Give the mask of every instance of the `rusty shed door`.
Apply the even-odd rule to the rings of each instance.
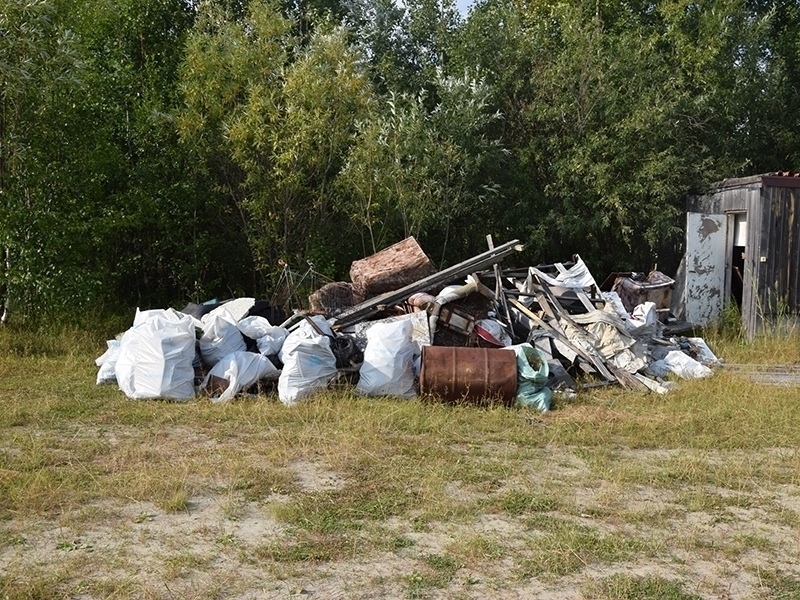
[[[687,321],[700,325],[705,325],[720,318],[724,303],[726,264],[727,226],[728,219],[726,215],[710,215],[695,213],[687,213],[686,277],[685,298],[685,317]]]

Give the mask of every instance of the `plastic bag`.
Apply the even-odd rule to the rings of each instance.
[[[245,351],[231,353],[218,362],[207,375],[201,386],[201,391],[206,391],[209,380],[212,376],[228,381],[228,386],[219,397],[211,398],[212,402],[218,403],[230,400],[243,389],[252,385],[260,380],[277,374],[278,370],[268,358],[263,355]]]
[[[135,392],[134,379],[134,374],[140,336],[140,331],[137,327],[133,327],[125,332],[120,341],[120,347],[118,357],[115,366],[115,377],[120,390],[124,392],[127,397],[132,398]]]
[[[151,309],[143,311],[137,307],[133,323],[133,328],[145,322],[154,318],[161,318],[164,320],[175,323],[185,320],[188,316],[192,321],[193,325],[201,329],[203,323],[191,315],[187,315],[172,308],[164,309]]]
[[[410,320],[396,321],[376,324],[366,331],[367,345],[364,354],[364,361],[360,369],[360,376],[356,389],[357,393],[372,396],[386,395],[407,398],[413,397],[416,393],[414,386],[414,355],[415,347],[412,340],[413,324]]]
[[[709,366],[719,366],[722,362],[713,352],[704,340],[703,338],[697,337],[690,337],[686,339],[690,343],[697,354],[697,360],[704,365]]]
[[[195,394],[194,383],[194,371],[192,364],[195,354],[195,339],[194,326],[191,318],[187,317],[176,323],[157,318],[149,321],[136,329],[141,329],[134,372],[134,381],[135,391],[132,397],[137,399],[166,398],[185,400],[193,398]]]
[[[712,370],[681,351],[674,350],[669,352],[663,360],[663,362],[668,368],[673,373],[684,379],[699,378],[707,377],[713,374]],[[656,363],[651,364],[651,371],[653,367]]]
[[[176,311],[172,308],[166,309],[156,309],[142,310],[137,306],[133,322],[133,327],[140,325],[153,318],[158,317],[167,320],[174,321],[174,322],[179,320],[179,318]]]
[[[549,375],[549,368],[547,357],[539,350],[528,343],[506,347],[515,351],[517,362],[518,379],[516,401],[517,406],[534,408],[542,412],[548,412],[551,406],[552,392],[546,385]]]
[[[307,330],[312,332],[316,335],[318,335],[317,328],[321,331],[323,335],[333,337],[333,332],[330,324],[324,316],[320,315],[315,315],[308,318],[312,321],[314,326],[305,319],[298,328],[298,330]]]
[[[326,387],[328,383],[337,373],[336,358],[331,349],[329,337],[317,333],[309,323],[305,322],[286,338],[279,355],[280,360],[284,365],[278,381],[278,391],[280,400],[289,407],[318,390]],[[323,320],[328,330],[330,329],[323,317],[313,317],[316,324],[320,325],[319,319]]]
[[[117,382],[115,370],[120,351],[120,340],[107,340],[107,348],[106,352],[95,360],[95,364],[100,368],[97,375],[96,385],[109,384],[113,384]]]
[[[277,326],[273,326],[266,318],[259,316],[250,316],[238,322],[237,326],[241,333],[249,338],[255,340],[260,353],[267,356],[278,355],[284,342],[289,333],[287,329]]]
[[[651,375],[658,378],[665,378],[669,376],[672,372],[670,366],[662,359],[654,361],[648,365],[647,370],[649,373]]]
[[[205,321],[205,330],[199,341],[201,355],[207,366],[212,367],[229,354],[239,351],[246,351],[246,345],[234,319],[226,310],[216,314]]]
[[[128,330],[120,341],[120,349],[115,368],[115,374],[119,387],[128,397],[136,399],[166,398],[186,400],[194,397],[194,371],[192,364],[195,354],[194,319],[185,315],[176,322],[171,320],[172,316],[154,314],[150,316],[138,325]]]

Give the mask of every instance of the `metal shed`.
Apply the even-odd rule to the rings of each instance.
[[[703,195],[687,198],[686,251],[678,276],[681,281],[677,294],[682,305],[674,308],[677,315],[697,325],[706,325],[718,320],[728,303],[735,302],[740,308],[746,333],[751,340],[767,322],[781,326],[795,323],[800,309],[800,220],[798,216],[800,189],[800,173],[770,173],[745,178],[727,179],[715,184]]]

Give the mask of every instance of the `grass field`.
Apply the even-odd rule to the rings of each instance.
[[[103,335],[67,330],[42,337],[9,328],[0,332],[0,598],[507,598],[666,599],[800,598],[800,389],[762,386],[744,375],[721,370],[707,380],[685,382],[664,397],[607,388],[557,402],[547,415],[513,409],[446,406],[418,400],[362,399],[345,390],[334,390],[289,410],[273,394],[216,405],[200,399],[186,403],[129,401],[114,387],[96,387],[93,359],[104,351]],[[706,338],[717,353],[731,363],[800,364],[800,336],[766,339],[751,345],[713,335]]]

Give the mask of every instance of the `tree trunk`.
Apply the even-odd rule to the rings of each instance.
[[[350,278],[357,293],[366,298],[386,292],[395,290],[420,280],[436,272],[435,268],[428,257],[420,247],[414,237],[409,237],[404,240],[393,245],[373,255],[352,263],[350,271]]]

